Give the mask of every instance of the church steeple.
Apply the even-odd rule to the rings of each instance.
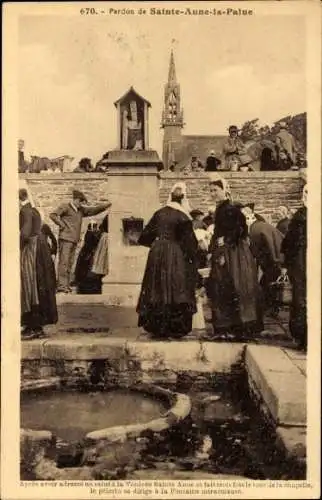
[[[177,81],[173,50],[171,50],[168,79],[164,89],[164,106],[162,116],[161,126],[164,130],[163,147],[163,160],[166,170],[175,161],[177,145],[181,142],[181,131],[184,125],[183,118],[183,111],[181,108],[181,103],[180,86]]]
[[[164,97],[164,107],[162,115],[162,121],[161,125],[163,129],[167,126],[174,126],[182,128],[184,124],[183,123],[183,112],[181,108],[180,97],[180,86],[177,81],[176,77],[176,73],[173,50],[171,50],[169,69],[168,76],[168,81],[165,86]]]
[[[176,78],[176,74],[174,58],[173,50],[171,50],[170,61],[168,77],[168,84],[172,84],[172,85],[177,83]]]

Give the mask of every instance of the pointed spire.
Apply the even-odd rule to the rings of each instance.
[[[176,77],[176,73],[175,66],[173,50],[171,50],[170,61],[168,77],[168,83],[171,84],[177,83]]]

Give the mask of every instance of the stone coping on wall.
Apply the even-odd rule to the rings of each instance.
[[[247,179],[251,178],[254,179],[258,178],[263,179],[278,178],[285,179],[295,179],[300,178],[304,175],[301,170],[287,171],[264,171],[242,172],[231,172],[227,171],[209,172],[194,172],[186,174],[182,173],[174,172],[160,172],[160,178],[184,179],[203,178],[208,179],[211,175],[216,173],[223,177],[227,179],[238,179],[243,178]]]
[[[82,173],[66,172],[61,173],[46,174],[38,173],[31,173],[19,174],[19,178],[22,179],[34,181],[46,180],[47,181],[67,180],[67,181],[92,179],[90,180],[104,180],[108,177],[107,173],[96,172],[90,173]]]
[[[265,171],[243,172],[237,172],[219,171],[218,174],[228,179],[253,178],[270,179],[268,178],[294,179],[299,178],[305,181],[307,172],[305,168],[300,170],[292,171]],[[67,180],[83,180],[87,179],[96,180],[106,180],[110,174],[97,172],[85,173],[64,172],[59,174],[26,173],[24,174],[20,173],[18,178],[34,181],[38,181],[42,180],[53,181],[62,179]],[[167,179],[167,178],[180,180],[187,179],[187,180],[196,178],[205,179],[209,178],[212,172],[194,172],[186,174],[182,173],[166,171],[162,171],[157,175],[162,179]]]
[[[193,341],[187,342],[174,341],[168,342],[153,341],[149,342],[141,342],[129,341],[119,338],[83,338],[79,340],[68,340],[64,339],[58,339],[26,341],[22,342],[22,349],[21,353],[22,361],[33,360],[71,360],[86,361],[102,359],[119,359],[124,356],[128,359],[139,361],[142,371],[148,372],[149,370],[192,371],[200,373],[230,373],[233,365],[240,363],[245,349],[244,344],[235,343],[231,344]]]

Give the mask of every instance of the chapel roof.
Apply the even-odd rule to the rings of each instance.
[[[141,100],[147,103],[148,107],[151,107],[151,103],[146,99],[139,94],[134,88],[135,87],[131,86],[128,91],[124,94],[118,99],[114,102],[114,104],[116,107],[118,103],[121,102],[126,99],[128,95],[132,93],[133,94],[140,100]]]
[[[227,137],[224,135],[181,135],[181,141],[172,145],[175,154],[175,158],[179,168],[183,167],[189,163],[192,156],[197,156],[202,163],[204,164],[211,151],[214,151],[216,156],[220,159],[222,158],[223,150],[223,145]]]

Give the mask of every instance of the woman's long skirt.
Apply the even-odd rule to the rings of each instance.
[[[138,325],[143,327],[146,331],[158,337],[180,337],[192,331],[192,318],[196,310],[195,288],[196,282],[196,273],[194,267],[185,257],[179,243],[167,240],[156,240],[151,248],[148,257],[137,308],[137,312],[139,316]]]
[[[255,261],[252,255],[247,242],[243,240],[236,246],[226,246],[214,249],[214,253],[212,259],[212,266],[207,288],[209,297],[212,305],[212,317],[214,332],[215,334],[226,333],[232,333],[238,335],[244,334],[248,335],[262,330],[263,328],[260,291],[257,279],[257,269]],[[220,256],[224,257],[224,263],[220,263]]]
[[[289,276],[292,286],[292,302],[290,306],[290,313],[289,324],[290,332],[295,341],[296,341],[303,347],[307,347],[307,296],[306,271],[305,256],[300,255],[292,266],[289,266],[288,271]]]
[[[108,253],[108,233],[102,233],[99,241],[93,258],[93,262],[91,271],[96,274],[104,276],[108,274],[109,270]]]
[[[77,288],[77,292],[80,294],[100,294],[102,287],[102,275],[94,273],[92,269],[94,257],[97,247],[99,241],[94,237],[87,240],[83,246],[80,251],[77,260],[75,270],[75,281]]]
[[[42,235],[30,237],[29,242],[21,249],[21,325],[36,328],[49,324],[55,324],[58,319],[55,291],[56,291],[56,283],[55,268],[51,256],[50,250],[46,238]]]

